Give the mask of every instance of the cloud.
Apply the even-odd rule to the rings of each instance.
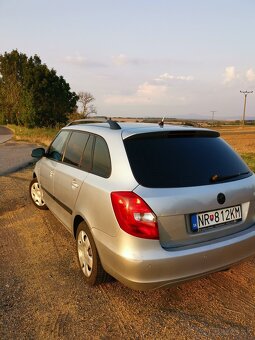
[[[247,70],[246,73],[246,77],[249,82],[251,82],[255,81],[255,71],[251,68]]]
[[[175,80],[187,81],[191,81],[194,80],[194,77],[189,75],[189,76],[178,75],[176,76],[172,75],[168,73],[163,73],[165,74],[162,74],[157,78],[154,80],[158,82],[162,81]]]
[[[186,82],[193,81],[194,77],[189,75],[189,76],[178,75],[174,76],[167,73],[163,73],[157,78],[153,80],[144,82],[138,86],[136,90],[132,93],[127,95],[123,94],[117,95],[111,95],[105,96],[104,100],[106,104],[118,105],[129,104],[163,104],[163,103],[167,104],[171,101],[176,103],[179,105],[183,105],[187,101],[186,97],[182,95],[180,96],[174,87],[170,85],[169,80],[185,81]],[[122,63],[127,62],[126,56],[120,54],[119,62]]]
[[[118,56],[113,56],[112,59],[114,64],[120,66],[120,65],[124,65],[128,63],[128,58],[127,56],[123,54],[119,54]]]
[[[149,82],[144,82],[144,83],[138,86],[137,90],[133,94],[129,95],[110,95],[105,97],[105,103],[110,104],[116,105],[121,104],[144,104],[154,102],[152,103],[157,103],[161,101],[162,99],[166,97],[167,92],[168,88],[167,86],[150,84]]]
[[[255,80],[255,71],[253,68],[249,68],[246,72],[244,71],[237,73],[235,67],[233,66],[229,66],[227,67],[226,67],[223,75],[224,79],[223,80],[223,84],[228,84],[232,83],[237,80],[238,80],[242,83],[245,84],[245,82],[254,82]]]
[[[105,63],[99,62],[95,60],[91,60],[82,56],[78,53],[76,55],[72,56],[67,56],[64,58],[64,62],[67,63],[71,64],[75,66],[98,67],[107,67],[107,65]]]
[[[236,71],[234,66],[229,66],[225,68],[224,74],[224,78],[223,83],[226,84],[231,82],[240,77],[238,75],[237,73],[236,75]]]
[[[116,56],[113,56],[112,58],[113,64],[118,66],[129,65],[139,65],[148,63],[150,61],[140,58],[131,58],[124,54],[120,54]]]
[[[86,58],[79,55],[75,55],[77,56],[67,56],[64,58],[65,62],[72,64],[80,65],[84,65],[86,62]]]
[[[164,94],[165,94],[167,90],[167,87],[165,86],[159,85],[155,85],[148,83],[150,82],[146,82],[140,85],[139,86],[136,93],[138,97],[155,97],[153,98],[161,97],[163,93]]]

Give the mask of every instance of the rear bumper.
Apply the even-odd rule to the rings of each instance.
[[[110,249],[101,243],[96,242],[101,260],[106,271],[125,285],[133,289],[142,290],[146,290],[169,286],[178,283],[185,281],[227,268],[250,257],[255,255],[255,225],[248,229],[225,239],[215,240],[199,246],[195,245],[185,249],[177,249],[166,250],[161,247],[158,241],[145,240],[132,237],[129,243],[125,234],[125,243],[118,243],[123,245],[116,250]]]

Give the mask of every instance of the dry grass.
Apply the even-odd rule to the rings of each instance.
[[[254,126],[244,127],[234,126],[236,127],[220,128],[219,128],[214,129],[218,131],[221,133],[221,137],[229,143],[237,152],[241,154],[244,153],[254,153],[255,155],[255,128]]]
[[[25,141],[46,146],[48,146],[51,142],[54,137],[57,133],[59,129],[51,128],[30,128],[22,127],[14,125],[8,125],[8,129],[9,128],[13,131],[14,135],[14,139],[18,141]]]
[[[244,126],[246,127],[238,126],[223,127],[214,129],[221,133],[221,137],[234,148],[235,151],[238,152],[252,170],[255,172],[255,126]]]

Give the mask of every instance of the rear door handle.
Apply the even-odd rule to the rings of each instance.
[[[79,187],[79,185],[74,178],[72,181],[72,188],[74,189]]]

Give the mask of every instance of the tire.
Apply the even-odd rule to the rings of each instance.
[[[43,199],[43,195],[39,184],[37,178],[34,178],[31,182],[29,188],[30,196],[32,201],[37,208],[41,210],[45,210],[48,209]]]
[[[89,228],[88,227],[85,222],[81,222],[77,230],[76,235],[77,252],[78,262],[86,282],[88,285],[92,286],[103,283],[109,279],[109,275],[105,272],[103,268],[98,254],[94,240]]]

